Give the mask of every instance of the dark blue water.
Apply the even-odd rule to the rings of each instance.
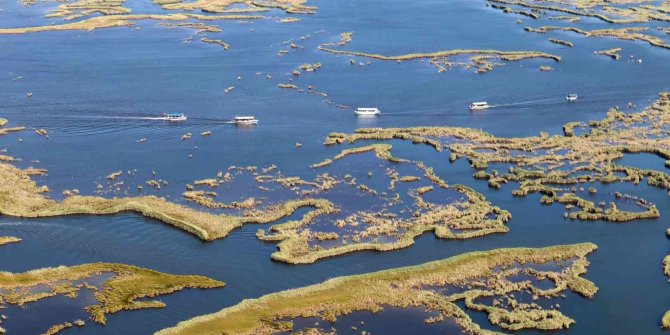
[[[20,159],[19,167],[34,166],[49,169],[49,175],[36,180],[49,186],[55,198],[64,190],[74,188],[91,195],[110,172],[136,170],[135,177],[123,176],[124,185],[119,195],[137,193],[136,186],[151,178],[169,181],[159,192],[144,186],[144,193],[160,194],[180,203],[185,184],[212,176],[231,165],[277,166],[284,174],[314,178],[309,165],[333,156],[346,146],[322,147],[323,137],[332,131],[350,132],[359,127],[402,127],[422,125],[468,126],[507,136],[537,135],[541,130],[559,134],[565,122],[594,120],[603,117],[609,107],[635,102],[639,109],[669,87],[670,52],[638,42],[588,38],[563,31],[540,35],[522,31],[524,26],[568,24],[504,14],[477,1],[420,1],[389,3],[376,0],[332,2],[313,0],[308,4],[320,7],[318,13],[291,24],[275,23],[280,11],[267,12],[268,18],[250,23],[206,22],[220,26],[224,32],[206,34],[232,44],[230,50],[197,41],[182,43],[194,30],[161,28],[156,21],[139,21],[140,30],[126,27],[85,32],[76,31],[0,36],[0,115],[15,124],[49,130],[49,140],[28,131],[0,138],[0,148]],[[665,217],[669,207],[666,192],[643,185],[598,186],[598,197],[609,198],[614,191],[636,194],[658,205],[662,219],[620,224],[563,220],[563,205],[541,206],[537,195],[514,199],[511,184],[493,192],[484,181],[472,180],[473,171],[464,159],[449,164],[448,153],[436,153],[431,147],[394,143],[394,155],[422,160],[448,182],[466,184],[485,194],[489,200],[513,214],[509,233],[462,241],[444,241],[425,234],[410,248],[387,253],[363,252],[320,261],[313,265],[291,266],[269,260],[277,245],[258,241],[254,235],[259,226],[247,226],[218,241],[205,243],[188,234],[155,221],[130,214],[102,217],[81,216],[34,220],[0,217],[0,234],[21,237],[24,242],[0,247],[0,270],[23,271],[41,267],[98,262],[121,262],[178,274],[201,274],[227,282],[225,289],[184,291],[163,297],[166,309],[123,312],[111,315],[105,328],[94,324],[67,332],[86,334],[148,334],[194,316],[214,312],[248,298],[320,282],[333,277],[422,263],[474,250],[526,246],[535,247],[590,241],[599,245],[586,276],[601,288],[593,300],[572,296],[561,302],[563,312],[578,321],[568,332],[575,334],[613,333],[660,334],[659,319],[670,306],[670,290],[660,265],[668,250]],[[351,66],[348,57],[324,53],[316,48],[321,43],[338,41],[340,32],[355,31],[354,40],[343,49],[390,55],[464,48],[544,51],[564,57],[561,63],[544,60],[514,61],[481,76],[459,68],[440,73],[425,60],[400,63],[370,60],[370,65]],[[276,88],[278,83],[288,83],[292,71],[304,62],[322,62],[322,69],[293,78],[293,84],[327,93],[333,104],[381,107],[382,118],[357,120],[350,110],[338,109],[320,96]],[[0,1],[0,27],[28,26],[56,21],[42,18],[43,12],[57,4],[23,8],[16,0]],[[190,117],[188,123],[168,125],[140,118],[165,112],[184,112]],[[224,121],[244,113],[257,116],[261,125],[252,129],[234,128]],[[466,105],[479,99],[494,104],[516,104],[471,114]],[[57,300],[34,309],[60,316],[70,301]],[[136,13],[159,12],[158,6],[136,0],[127,3]],[[622,62],[592,52],[622,46]],[[27,334],[43,332],[52,320],[43,319],[21,330]],[[584,20],[576,25],[586,30],[611,27],[597,20]],[[227,201],[244,199],[247,195],[235,186],[222,197]],[[573,41],[576,47],[570,49],[547,41],[551,37]],[[571,105],[562,100],[566,93],[578,93],[581,99]],[[663,160],[644,159],[650,167],[663,168]],[[623,61],[631,55],[644,60],[641,65]],[[380,326],[376,333],[393,333],[396,328]],[[290,40],[305,48],[292,50],[284,42]],[[555,71],[539,72],[540,65],[551,65]],[[186,131],[195,134],[189,141],[179,139]],[[75,313],[62,319],[67,322],[82,316]],[[285,57],[276,55],[281,50],[291,50]],[[228,86],[237,87],[231,93],[223,93]],[[212,137],[198,135],[211,129]]]

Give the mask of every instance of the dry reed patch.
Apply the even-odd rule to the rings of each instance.
[[[71,298],[76,298],[82,289],[94,290],[97,303],[85,308],[93,321],[104,325],[107,320],[106,315],[125,310],[166,307],[163,302],[144,299],[168,294],[188,288],[214,288],[223,287],[225,283],[200,276],[178,275],[172,275],[129,265],[108,263],[93,263],[68,267],[44,268],[21,273],[0,272],[0,306],[12,305],[23,306],[28,305],[33,302],[56,296],[65,296]],[[99,288],[85,282],[92,277],[106,274],[112,274]],[[65,328],[63,324],[54,326],[46,332],[54,334]]]
[[[256,299],[249,299],[213,314],[197,317],[156,333],[160,335],[181,334],[272,334],[277,332],[294,330],[291,319],[317,317],[329,322],[335,322],[338,316],[364,311],[379,312],[386,307],[401,308],[422,308],[439,316],[430,318],[431,322],[451,319],[469,334],[490,334],[471,319],[457,303],[464,300],[466,308],[486,312],[493,324],[508,330],[527,329],[557,330],[569,327],[575,321],[555,308],[544,308],[534,301],[523,301],[521,297],[526,291],[536,299],[553,299],[571,290],[585,297],[593,297],[598,288],[591,282],[581,277],[589,264],[585,257],[597,247],[590,243],[536,249],[524,248],[495,250],[469,253],[421,265],[332,279],[320,284],[272,294]],[[541,280],[549,280],[550,288],[539,288],[535,282]],[[485,303],[477,298],[493,298],[494,304]],[[510,278],[521,275],[528,280],[514,281]]]
[[[518,138],[500,138],[476,129],[444,127],[388,128],[359,129],[353,134],[332,133],[326,138],[325,144],[352,143],[361,140],[380,140],[401,139],[429,145],[439,151],[447,147],[454,158],[465,157],[477,171],[475,178],[488,180],[490,187],[500,188],[502,184],[513,182],[519,183],[519,189],[513,192],[517,197],[539,192],[546,197],[541,200],[547,205],[555,202],[576,206],[580,210],[565,215],[574,219],[622,222],[640,219],[657,218],[660,214],[654,205],[643,200],[637,201],[643,212],[629,212],[620,210],[614,205],[603,208],[581,198],[576,193],[578,186],[594,182],[608,183],[623,182],[638,183],[646,179],[648,185],[670,190],[670,176],[663,171],[642,169],[620,165],[616,162],[626,154],[643,153],[654,154],[666,160],[670,159],[670,142],[666,135],[670,129],[670,94],[662,93],[657,101],[640,112],[628,114],[613,108],[603,120],[590,122],[587,126],[577,123],[566,124],[564,136],[550,136],[544,133],[537,136]],[[509,164],[509,171],[486,171],[491,163]],[[586,129],[578,137],[574,132],[577,127]]]
[[[0,246],[7,244],[13,243],[17,243],[22,241],[22,239],[20,238],[9,236],[0,236]]]

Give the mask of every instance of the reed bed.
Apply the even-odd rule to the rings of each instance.
[[[571,42],[563,40],[552,38],[551,38],[548,40],[552,43],[566,46],[570,47],[574,47],[574,44]]]
[[[612,108],[604,119],[584,125],[578,122],[565,124],[563,136],[550,136],[546,134],[521,138],[501,138],[475,129],[444,127],[389,128],[358,129],[352,134],[331,133],[324,143],[331,145],[347,142],[352,143],[361,140],[380,140],[403,139],[432,146],[438,151],[445,147],[441,141],[448,139],[457,139],[446,146],[452,155],[467,158],[474,169],[482,170],[474,174],[475,178],[487,180],[492,188],[500,188],[503,183],[519,182],[519,189],[513,191],[513,195],[522,197],[534,193],[541,193],[543,204],[559,203],[579,207],[578,211],[570,212],[566,217],[583,220],[604,220],[612,222],[625,222],[637,220],[658,218],[660,214],[654,205],[644,201],[636,201],[643,210],[639,212],[622,211],[614,205],[606,209],[584,200],[566,187],[593,182],[609,183],[618,182],[631,182],[636,184],[645,179],[650,186],[664,188],[670,192],[670,176],[663,171],[643,169],[619,165],[614,162],[627,154],[644,152],[657,155],[666,160],[670,158],[670,144],[664,134],[670,127],[670,94],[661,92],[658,100],[639,113],[628,114]],[[505,163],[510,165],[510,172],[501,174],[485,172],[491,163]],[[586,128],[578,137],[573,130],[578,127]]]
[[[103,325],[107,323],[107,315],[124,310],[133,310],[149,308],[161,308],[166,306],[163,302],[144,299],[168,294],[188,288],[219,288],[225,286],[223,282],[201,276],[185,275],[172,275],[129,265],[109,263],[93,263],[68,267],[44,268],[21,273],[0,272],[0,306],[13,305],[24,306],[34,302],[56,296],[66,296],[74,299],[82,289],[92,289],[96,292],[95,297],[96,303],[85,308],[93,321]],[[114,274],[99,287],[80,282],[101,274]],[[54,334],[66,328],[72,327],[71,323],[58,324],[48,329],[47,334]],[[83,325],[83,321],[76,324]]]
[[[9,236],[0,236],[0,246],[7,244],[13,243],[17,243],[22,241],[22,239],[20,238]]]
[[[539,298],[555,297],[569,289],[585,297],[594,297],[598,288],[591,282],[581,277],[588,265],[586,255],[594,251],[596,246],[590,243],[535,249],[526,248],[504,249],[469,253],[416,266],[392,269],[378,272],[331,279],[321,284],[270,294],[257,299],[249,299],[213,314],[197,317],[156,333],[157,335],[220,334],[269,334],[294,330],[292,320],[296,318],[317,317],[329,322],[335,322],[338,316],[364,311],[379,312],[386,307],[401,308],[421,308],[439,315],[432,322],[450,318],[466,332],[474,334],[491,334],[470,318],[456,303],[464,300],[466,308],[487,312],[492,323],[508,330],[527,329],[557,330],[569,327],[575,321],[555,309],[544,309],[538,304],[518,303],[508,306],[488,305],[476,301],[481,297],[505,297],[516,302],[513,297],[515,292],[528,291]],[[539,278],[550,278],[554,285],[546,290],[535,287],[531,282],[513,283],[506,278],[518,274],[523,274]],[[460,287],[464,290],[458,294],[435,290],[435,287]],[[542,264],[557,264],[557,270],[540,270],[533,267]]]
[[[608,56],[614,60],[619,60],[621,56],[620,55],[621,50],[622,52],[622,48],[611,48],[613,49],[609,49],[600,51],[596,51],[595,54]]]
[[[493,69],[493,68],[504,64],[494,63],[493,60],[512,61],[519,61],[527,59],[539,58],[550,59],[560,63],[561,57],[543,52],[533,51],[510,51],[467,49],[460,49],[441,51],[429,53],[419,53],[390,56],[361,52],[333,49],[328,46],[332,44],[322,44],[318,48],[323,51],[335,54],[340,54],[380,60],[400,62],[409,61],[420,59],[431,59],[430,63],[438,68],[439,73],[453,66],[458,65],[468,69],[474,68],[476,73],[484,73]],[[451,61],[451,57],[468,56],[469,61],[464,63]]]
[[[250,217],[218,215],[212,214],[169,202],[164,199],[153,196],[117,198],[110,199],[99,197],[72,195],[60,202],[47,198],[44,194],[45,188],[37,186],[29,176],[44,173],[40,170],[30,169],[22,170],[5,163],[0,163],[0,214],[17,217],[36,218],[84,214],[91,215],[109,215],[125,212],[132,212],[155,219],[195,235],[201,239],[209,241],[225,237],[233,230],[249,223],[265,223],[274,221],[291,214],[300,207],[308,206],[309,202],[301,200],[290,202],[273,208],[267,212],[260,212]]]

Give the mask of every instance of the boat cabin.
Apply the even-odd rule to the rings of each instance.
[[[255,125],[259,122],[258,121],[254,116],[236,116],[233,120],[232,122],[236,125]]]
[[[470,104],[469,109],[472,110],[483,110],[489,108],[489,106],[487,102],[474,102]]]
[[[373,116],[380,115],[381,111],[377,108],[357,108],[355,112],[358,116]]]
[[[163,118],[164,120],[173,122],[174,121],[186,121],[187,119],[187,117],[182,113],[170,113],[166,114],[163,114]]]

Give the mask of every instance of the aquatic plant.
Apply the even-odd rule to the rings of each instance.
[[[109,215],[124,212],[134,212],[147,217],[156,219],[195,235],[204,240],[213,240],[227,236],[231,231],[245,224],[256,223],[268,223],[289,215],[299,208],[310,206],[311,202],[307,200],[299,200],[290,202],[270,208],[267,212],[260,212],[250,216],[243,217],[212,214],[169,202],[164,199],[153,196],[117,198],[110,199],[98,197],[73,195],[59,202],[48,198],[43,194],[47,189],[40,187],[31,179],[31,175],[43,174],[44,170],[34,169],[19,169],[9,164],[0,163],[0,214],[4,215],[29,218],[63,216],[80,214],[99,215]]]
[[[22,239],[20,238],[9,236],[0,236],[0,246],[11,243],[17,243],[22,241]]]
[[[230,46],[229,44],[222,40],[218,39],[211,39],[204,37],[200,39],[202,40],[200,41],[207,43],[216,44],[221,46],[225,49],[223,50],[228,50]]]
[[[466,157],[474,168],[484,170],[492,163],[510,163],[510,172],[499,176],[483,172],[475,174],[476,178],[488,180],[491,187],[498,188],[504,183],[517,182],[520,187],[512,193],[516,196],[525,196],[532,193],[543,193],[543,203],[559,203],[577,206],[580,210],[565,215],[573,219],[621,222],[642,219],[657,218],[660,214],[654,205],[644,201],[635,202],[644,210],[639,212],[622,211],[615,207],[603,209],[578,197],[574,192],[566,192],[563,185],[574,185],[587,182],[629,182],[638,183],[646,177],[648,185],[670,190],[670,176],[661,171],[638,169],[613,163],[625,154],[645,152],[657,155],[666,160],[670,157],[670,148],[664,141],[663,133],[670,125],[667,116],[670,112],[670,93],[661,93],[657,101],[640,113],[628,114],[612,108],[603,120],[590,122],[587,130],[577,137],[573,130],[582,123],[569,123],[564,126],[564,136],[550,136],[544,133],[539,136],[520,138],[500,138],[476,129],[445,127],[388,128],[359,129],[352,134],[331,133],[324,142],[329,145],[347,142],[351,143],[361,140],[379,140],[402,139],[429,145],[440,151],[444,146],[440,139],[458,139],[447,144],[450,154]],[[615,175],[616,171],[624,175]],[[535,171],[527,170],[534,167]]]
[[[560,31],[568,31],[577,33],[589,37],[610,37],[622,40],[643,41],[653,46],[666,49],[670,49],[670,44],[668,44],[661,38],[648,34],[641,33],[649,30],[649,27],[632,27],[616,29],[600,29],[588,31],[573,27],[543,26],[538,28],[526,27],[525,30],[529,32],[540,33],[544,33],[557,30]]]
[[[550,38],[549,41],[555,44],[564,45],[564,46],[573,47],[574,45],[573,43],[568,41],[552,38]]]
[[[438,316],[430,318],[432,323],[447,319],[452,320],[466,332],[474,334],[488,334],[492,333],[473,321],[457,303],[463,301],[466,308],[486,312],[491,323],[508,330],[528,329],[557,330],[569,327],[575,321],[556,309],[548,310],[533,302],[525,302],[513,296],[527,290],[536,298],[548,299],[555,297],[569,289],[585,297],[593,297],[598,289],[592,282],[581,277],[588,265],[586,255],[594,251],[596,246],[590,243],[536,249],[524,248],[494,250],[469,253],[420,265],[332,279],[320,284],[267,295],[257,299],[250,299],[215,313],[198,317],[180,323],[176,326],[159,331],[155,335],[222,334],[267,334],[295,331],[292,320],[299,318],[316,317],[328,322],[336,322],[338,316],[364,311],[378,312],[388,307],[397,308],[421,308]],[[549,279],[552,284],[550,288],[538,288],[533,280]],[[532,278],[516,283],[508,279],[518,274]],[[491,298],[495,301],[506,300],[508,304],[482,302],[484,298]],[[541,267],[552,263],[552,270]]]
[[[620,59],[620,55],[619,53],[621,52],[622,48],[613,48],[611,49],[599,51],[596,51],[595,54],[608,56],[615,60],[619,60]]]
[[[76,22],[38,26],[15,28],[0,28],[0,35],[5,34],[22,34],[53,31],[63,31],[76,30],[89,31],[106,28],[119,27],[124,26],[129,27],[135,25],[134,21],[143,20],[170,21],[183,21],[191,19],[204,20],[244,20],[259,19],[263,16],[241,15],[211,15],[189,14],[125,14],[123,15],[116,15],[96,16]],[[187,23],[183,27],[190,27],[200,29],[201,26],[196,26]]]
[[[421,59],[430,59],[430,64],[436,66],[441,73],[447,69],[455,65],[461,65],[467,69],[476,68],[476,73],[483,73],[503,64],[494,63],[491,61],[496,59],[504,61],[517,61],[535,58],[541,58],[550,59],[560,63],[561,58],[558,56],[536,51],[509,51],[489,50],[467,49],[458,49],[434,52],[430,53],[419,53],[390,56],[353,51],[340,50],[329,48],[329,44],[322,44],[318,48],[323,51],[335,54],[363,57],[385,61],[391,61],[400,62]],[[469,62],[465,63],[454,63],[449,59],[459,56],[469,56]]]
[[[144,299],[168,294],[188,288],[214,288],[223,287],[225,283],[202,276],[172,275],[129,265],[108,263],[93,263],[68,267],[44,268],[21,273],[0,272],[0,306],[13,305],[23,306],[41,300],[56,296],[66,296],[74,299],[82,289],[94,289],[96,304],[85,307],[94,322],[105,325],[108,315],[124,310],[131,310],[166,307],[164,303]],[[98,287],[85,283],[86,279],[110,273],[111,277]],[[65,328],[69,328],[73,325],[68,322],[59,325],[55,325],[48,330],[46,334],[54,334]]]

